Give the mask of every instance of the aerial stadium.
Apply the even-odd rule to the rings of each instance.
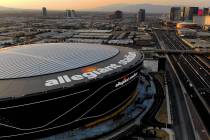
[[[130,48],[94,44],[72,43],[49,43],[47,44],[35,44],[12,47],[1,49],[0,54],[0,130],[0,138],[7,138],[24,136],[37,137],[67,130],[73,130],[77,128],[103,122],[109,119],[124,108],[128,107],[130,103],[134,100],[137,95],[136,91],[139,80],[139,76],[143,61],[143,55],[137,51]]]

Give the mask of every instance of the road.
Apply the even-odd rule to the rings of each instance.
[[[203,64],[200,60],[196,59],[196,56],[190,55],[179,55],[177,56],[170,56],[172,57],[179,63],[188,77],[190,81],[188,82],[192,82],[190,86],[195,86],[198,91],[198,97],[202,102],[210,114],[210,74],[209,70],[210,70],[207,66]],[[170,47],[170,49],[185,50],[188,48],[174,35],[173,34],[173,38],[170,38],[171,34],[169,34],[165,33],[164,35],[163,33],[164,40],[167,45],[167,47]],[[193,95],[190,96],[193,98]]]
[[[210,107],[209,105],[210,101],[210,82],[209,67],[204,63],[196,56],[192,55],[186,55],[188,54],[182,55],[175,55],[170,54],[169,58],[177,72],[180,79],[188,93],[193,105],[189,103],[189,98],[185,99],[185,100],[190,108],[190,113],[194,113],[191,117],[196,126],[196,129],[202,139],[208,139],[208,133],[205,134],[207,135],[202,135],[204,130],[208,129],[209,132],[210,126],[209,121],[210,115],[209,111]],[[156,30],[155,32],[159,39],[159,42],[162,47],[165,47],[162,49],[184,50],[190,49],[176,36],[175,32],[170,31],[170,32],[166,31]],[[195,114],[194,106],[195,106],[204,123],[203,123],[199,121],[195,120],[195,116],[200,117]],[[181,97],[177,102],[178,104],[182,102],[183,102]],[[186,113],[184,117],[186,117]],[[186,126],[185,129],[187,128]]]
[[[165,97],[163,88],[160,82],[161,81],[157,81],[159,80],[155,78],[153,79],[156,86],[157,87],[159,88],[156,88],[156,94],[154,95],[154,99],[155,99],[153,104],[151,108],[146,114],[143,118],[142,121],[143,123],[149,125],[147,126],[152,126],[161,128],[165,128],[166,126],[166,124],[158,122],[155,117],[157,113],[161,107],[163,100]],[[170,127],[169,125],[168,127]]]

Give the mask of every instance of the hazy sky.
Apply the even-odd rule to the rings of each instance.
[[[210,0],[0,0],[0,6],[13,7],[17,8],[34,9],[39,9],[44,6],[48,8],[49,9],[77,9],[75,10],[82,9],[89,9],[93,8],[107,5],[112,4],[140,4],[147,3],[151,4],[170,5],[175,5],[173,4],[181,5],[185,5],[204,6],[210,6]]]

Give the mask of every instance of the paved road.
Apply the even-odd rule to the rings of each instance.
[[[173,128],[175,132],[176,138],[178,140],[195,140],[194,131],[193,133],[192,127],[189,116],[187,114],[187,109],[186,104],[183,99],[184,98],[183,95],[180,85],[180,83],[178,83],[178,81],[174,73],[169,74],[172,76],[169,78],[174,80],[170,81],[168,86],[169,88],[170,95],[170,99],[172,104],[172,108],[173,124]],[[171,71],[172,73],[172,69],[171,68],[167,68]]]
[[[196,56],[190,55],[182,55],[178,56],[175,56],[174,59],[180,64],[184,71],[187,75],[192,85],[195,86],[198,91],[198,97],[202,102],[206,108],[209,114],[210,114],[210,73],[209,71],[210,69],[205,65],[198,59],[196,59]],[[166,44],[167,42],[167,47],[171,48],[172,49],[186,50],[187,48],[173,33],[169,34],[165,33],[164,36],[164,40]],[[172,36],[171,38],[169,37]]]
[[[180,127],[182,130],[180,135],[183,135],[183,133],[187,133],[189,137],[191,132],[189,126],[185,126],[189,120],[190,118],[196,126],[196,130],[197,130],[202,139],[206,139],[208,140],[208,135],[207,133],[203,133],[206,128],[205,128],[204,124],[200,121],[199,122],[199,117],[194,108],[194,105],[197,107],[197,112],[199,108],[199,114],[203,113],[202,119],[205,120],[205,124],[207,127],[210,126],[208,123],[209,107],[209,103],[210,97],[209,99],[210,80],[209,71],[208,67],[201,62],[197,58],[197,57],[189,55],[170,55],[169,58],[173,64],[182,82],[187,89],[190,96],[190,99],[189,98],[185,99],[185,103],[186,101],[188,107],[194,111],[189,111],[192,115],[191,114],[191,118],[187,117],[187,113],[185,113],[185,108],[183,97],[182,99],[183,93],[181,95],[178,87],[173,88],[176,90],[174,96],[176,100],[175,104],[177,104],[176,108],[179,109],[174,114],[176,118],[176,113],[178,118],[177,120],[177,124],[182,123]],[[169,33],[166,31],[155,31],[156,34],[160,40],[159,39],[160,45],[165,48],[163,49],[185,50],[188,48],[176,37],[174,33]],[[180,115],[180,109],[183,114],[185,114],[184,116]],[[178,104],[182,105],[181,109]],[[193,106],[191,101],[192,100],[194,104]],[[174,85],[176,86],[178,83]],[[197,118],[197,120],[194,119]],[[182,121],[185,120],[184,122]],[[188,138],[183,138],[186,139]]]

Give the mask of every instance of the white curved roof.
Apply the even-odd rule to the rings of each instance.
[[[18,78],[36,76],[55,73],[78,68],[94,64],[110,58],[118,54],[119,50],[116,48],[110,46],[95,44],[71,43],[50,43],[46,44],[37,44],[27,45],[16,47],[7,48],[0,51],[0,79],[5,79]]]

